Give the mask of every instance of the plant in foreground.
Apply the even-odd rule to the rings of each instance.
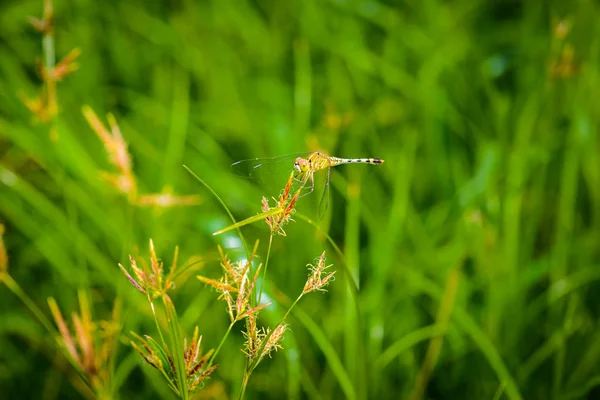
[[[261,204],[262,213],[256,215],[234,224],[212,234],[217,235],[263,219],[269,228],[270,233],[265,264],[263,271],[263,278],[261,282],[261,286],[258,292],[258,303],[260,304],[263,290],[262,285],[266,278],[266,274],[274,235],[286,236],[284,226],[294,219],[290,218],[295,211],[295,206],[307,182],[307,174],[305,180],[297,181],[296,174],[293,170],[290,174],[285,186],[281,192],[278,199],[273,198],[275,201],[275,206],[271,207],[269,201],[266,197],[262,197]],[[291,195],[293,184],[300,182],[300,186]]]
[[[169,275],[165,277],[163,264],[157,257],[153,241],[151,239],[149,243],[150,259],[150,267],[143,261],[140,267],[134,258],[130,255],[129,257],[131,268],[135,276],[135,278],[127,271],[123,265],[117,264],[129,281],[138,291],[146,296],[151,304],[158,298],[162,298],[171,304],[172,302],[167,292],[174,287],[174,278],[177,266],[178,256],[179,252],[177,246],[175,249],[172,265],[171,264]]]
[[[246,338],[245,348],[244,352],[248,358],[246,368],[244,372],[240,394],[241,400],[244,396],[248,381],[252,373],[264,358],[265,356],[270,355],[272,351],[282,348],[281,342],[288,325],[285,321],[292,310],[304,295],[314,291],[319,291],[326,292],[325,288],[333,279],[335,271],[326,271],[332,265],[326,265],[325,250],[318,259],[315,265],[308,263],[309,274],[308,278],[302,291],[283,316],[280,321],[272,331],[268,328],[257,329],[255,321],[253,317],[248,319],[247,330],[244,334]]]
[[[218,281],[202,276],[196,276],[199,280],[211,286],[221,293],[219,299],[225,300],[227,304],[227,309],[232,325],[237,322],[269,305],[270,303],[261,304],[254,307],[251,306],[257,280],[262,264],[257,267],[252,278],[250,276],[250,271],[252,263],[257,251],[259,242],[257,241],[250,256],[247,260],[241,260],[233,264],[224,253],[221,247],[218,247],[221,258],[221,264],[224,274]]]
[[[215,289],[222,294],[218,297],[227,303],[227,312],[230,318],[230,324],[218,347],[209,362],[210,366],[230,333],[233,327],[237,322],[245,319],[254,320],[256,314],[262,309],[271,303],[266,303],[253,306],[254,300],[256,297],[256,282],[260,272],[262,264],[257,267],[252,277],[250,276],[252,263],[257,251],[259,242],[257,240],[252,252],[247,260],[242,260],[235,263],[231,262],[225,254],[220,246],[218,247],[221,259],[221,266],[224,273],[222,277],[218,280],[211,279],[203,276],[196,276],[199,280]]]
[[[239,261],[235,263],[231,262],[219,247],[224,274],[218,281],[198,275],[199,280],[211,286],[220,293],[219,299],[225,300],[231,323],[221,343],[217,349],[217,353],[236,322],[244,319],[246,323],[243,334],[246,339],[242,352],[247,356],[247,365],[243,375],[242,387],[239,398],[243,398],[249,378],[254,370],[266,356],[270,356],[272,352],[282,348],[281,343],[288,325],[286,319],[290,312],[303,296],[313,291],[325,291],[325,288],[334,277],[335,271],[326,271],[332,265],[326,265],[324,251],[315,264],[308,264],[310,273],[302,291],[286,312],[274,329],[258,327],[258,312],[271,303],[264,303],[253,306],[252,302],[256,297],[256,281],[261,269],[261,264],[257,267],[252,278],[250,273],[252,261],[256,254],[258,246],[257,241],[250,257],[246,260]]]
[[[280,322],[273,331],[261,329],[256,329],[255,321],[251,321],[245,334],[246,337],[245,352],[249,360],[249,366],[248,371],[252,372],[265,356],[270,354],[272,350],[276,350],[281,347],[279,343],[287,326],[285,322],[289,314],[302,297],[307,294],[314,291],[319,291],[326,292],[325,288],[334,278],[335,271],[327,271],[327,269],[333,265],[326,265],[325,250],[314,264],[306,264],[309,271],[309,275],[302,291],[286,312]]]
[[[175,287],[174,279],[176,275],[178,252],[176,247],[169,274],[165,277],[163,263],[158,260],[152,240],[150,240],[150,266],[144,262],[137,263],[135,259],[129,256],[133,276],[119,263],[119,266],[129,281],[138,291],[146,296],[150,304],[160,341],[156,341],[149,335],[140,336],[134,332],[131,333],[137,342],[131,340],[131,345],[143,358],[146,362],[161,372],[169,387],[182,399],[189,399],[189,394],[200,388],[204,380],[216,369],[217,365],[212,365],[211,350],[202,355],[200,347],[202,340],[197,326],[189,343],[187,339],[182,340],[175,307],[167,292]],[[167,344],[159,323],[154,301],[161,298],[168,325],[166,335],[170,339]]]
[[[281,342],[288,325],[285,321],[290,312],[304,295],[313,291],[325,291],[325,287],[333,278],[336,271],[328,272],[329,266],[325,264],[325,252],[322,253],[315,265],[309,264],[310,273],[302,291],[286,312],[281,320],[274,329],[257,327],[258,311],[268,305],[261,303],[261,298],[274,235],[286,236],[284,226],[292,220],[291,216],[294,212],[296,203],[305,187],[310,175],[306,174],[303,179],[298,179],[296,173],[292,171],[283,190],[275,201],[275,206],[271,207],[267,198],[262,197],[262,213],[233,224],[213,234],[217,235],[264,219],[270,230],[270,234],[262,280],[257,295],[252,292],[257,290],[256,282],[262,267],[262,263],[257,267],[251,280],[250,277],[251,264],[257,250],[258,241],[247,260],[238,261],[235,265],[227,258],[220,247],[221,265],[226,273],[218,280],[197,276],[201,281],[211,286],[221,293],[218,299],[224,299],[227,303],[227,309],[231,323],[217,351],[217,353],[235,323],[243,318],[246,323],[246,329],[243,333],[246,339],[243,350],[248,359],[243,376],[240,394],[240,399],[244,397],[249,378],[254,370],[266,356],[277,350],[282,348]],[[293,183],[299,183],[298,187],[292,191]],[[207,186],[202,180],[192,173],[202,183]],[[257,297],[257,305],[252,304]]]

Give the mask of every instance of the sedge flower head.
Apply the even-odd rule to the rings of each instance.
[[[303,184],[295,193],[291,194],[291,191],[294,180],[295,173],[293,171],[289,177],[285,187],[277,199],[273,199],[276,203],[275,207],[270,207],[268,199],[265,197],[262,198],[262,212],[268,212],[274,209],[279,209],[280,211],[272,215],[266,217],[265,221],[271,231],[271,235],[278,234],[282,236],[286,236],[285,230],[283,229],[286,224],[293,220],[291,217],[295,209],[294,208],[297,201],[304,186]]]
[[[234,263],[224,254],[223,250],[219,245],[219,251],[221,258],[221,265],[224,275],[218,280],[216,280],[202,276],[196,276],[199,280],[212,287],[222,294],[218,298],[223,299],[227,304],[227,311],[232,322],[237,321],[257,312],[271,303],[267,303],[252,307],[251,302],[252,297],[256,288],[256,284],[262,265],[260,263],[252,277],[250,269],[258,248],[258,240],[250,256],[247,260],[241,260]]]
[[[275,328],[271,334],[268,328],[267,331],[267,337],[265,345],[261,354],[261,358],[264,358],[267,354],[270,358],[272,351],[276,351],[283,348],[281,344],[283,337],[288,325],[284,323],[282,323]]]
[[[308,264],[307,267],[309,269],[309,273],[308,278],[304,287],[302,294],[306,294],[315,291],[320,291],[324,292],[327,290],[325,288],[330,282],[334,277],[335,271],[329,272],[326,270],[333,265],[331,264],[326,266],[325,251],[324,251],[319,258],[316,265]]]
[[[174,277],[177,266],[178,256],[178,247],[175,248],[173,260],[168,276],[164,277],[164,270],[162,261],[159,261],[155,251],[154,245],[152,240],[150,240],[150,266],[143,262],[139,265],[131,255],[129,257],[133,276],[128,272],[123,265],[119,264],[120,269],[125,275],[131,284],[139,291],[148,297],[151,302],[158,297],[163,297],[170,302],[167,291],[175,287]]]
[[[199,336],[199,330],[196,325],[192,339],[188,343],[188,339],[184,338],[183,348],[184,360],[187,388],[188,392],[192,393],[202,385],[204,380],[217,368],[217,365],[210,365],[208,362],[213,353],[213,349],[203,354],[201,350],[202,336]],[[165,346],[162,346],[151,337],[147,335],[143,337],[131,332],[137,342],[131,340],[131,345],[142,357],[148,364],[162,372],[172,388],[177,387],[177,373],[173,355],[169,353],[169,349]]]
[[[256,323],[256,319],[254,315],[247,317],[247,331],[242,333],[246,339],[243,351],[251,362],[258,364],[266,356],[272,357],[271,356],[272,351],[276,351],[283,348],[281,344],[283,337],[288,325],[284,323],[279,324],[272,332],[270,328],[257,328]]]

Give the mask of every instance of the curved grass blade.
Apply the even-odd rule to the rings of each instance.
[[[292,312],[310,334],[315,342],[322,352],[327,361],[328,365],[345,395],[345,399],[357,399],[356,389],[335,348],[326,335],[323,329],[307,314],[299,308],[295,308]]]
[[[189,400],[189,391],[185,366],[185,361],[183,352],[184,348],[180,330],[180,325],[178,322],[176,311],[173,304],[163,298],[163,303],[169,328],[169,335],[171,340],[171,344],[173,356],[173,361],[175,366],[175,370],[177,386],[180,392],[179,395],[182,400]]]
[[[442,334],[445,328],[440,324],[436,323],[413,331],[400,338],[379,355],[375,362],[375,365],[378,370],[382,370],[391,362],[403,352],[418,344],[427,340],[432,339]]]
[[[157,342],[150,336],[146,336],[146,343],[151,351],[159,358],[168,378],[173,382],[176,381],[176,374],[173,368],[173,366],[167,354],[161,345]]]
[[[213,233],[214,236],[218,235],[231,230],[236,229],[249,224],[262,220],[267,217],[278,214],[284,211],[282,208],[277,207],[269,210],[270,211],[263,212],[236,223]]]

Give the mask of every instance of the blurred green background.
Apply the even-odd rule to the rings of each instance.
[[[55,48],[58,61],[74,48],[80,48],[79,69],[57,84],[58,116],[50,122],[39,122],[20,99],[34,97],[43,83],[36,73],[36,58],[42,58],[42,35],[27,22],[28,16],[42,16],[42,0],[1,2],[0,7],[0,220],[5,226],[4,240],[9,258],[8,272],[49,319],[47,297],[54,296],[66,317],[78,308],[77,289],[90,290],[95,319],[109,319],[115,297],[123,300],[122,336],[114,364],[114,395],[124,399],[173,398],[158,376],[126,343],[129,331],[156,335],[146,301],[127,282],[116,266],[131,254],[147,255],[149,238],[153,239],[160,257],[170,266],[174,247],[179,244],[182,260],[200,256],[202,275],[218,277],[217,244],[234,256],[241,245],[236,234],[211,235],[231,222],[219,202],[181,166],[188,165],[220,195],[239,221],[258,212],[263,188],[233,175],[228,165],[237,160],[319,150],[341,157],[378,157],[387,160],[382,166],[351,165],[332,170],[330,213],[318,224],[344,252],[340,258],[315,227],[298,218],[286,228],[288,236],[274,239],[265,292],[275,304],[261,314],[261,323],[273,326],[286,308],[280,297],[295,298],[304,286],[307,265],[325,249],[338,274],[327,294],[309,294],[290,317],[283,350],[263,362],[250,379],[246,398],[584,399],[600,397],[600,155],[599,119],[600,5],[592,1],[385,0],[91,1],[55,1]],[[55,349],[53,338],[13,293],[0,286],[0,392],[4,398],[80,399],[71,367]],[[103,145],[81,115],[83,105],[90,105],[104,122],[107,113],[113,113],[132,154],[139,193],[199,194],[200,205],[183,207],[136,207],[99,177],[101,171],[114,172]],[[194,278],[196,272],[177,282],[174,298],[186,336],[198,323],[205,348],[216,347],[230,321],[216,293]],[[216,360],[219,366],[199,398],[237,398],[245,362],[239,323]],[[269,232],[263,222],[242,229],[249,240],[260,239],[263,260]],[[344,263],[361,285],[357,301],[349,292]],[[299,203],[299,212],[314,216],[310,195]]]

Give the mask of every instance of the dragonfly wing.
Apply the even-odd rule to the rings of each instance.
[[[234,175],[254,181],[260,184],[276,182],[277,185],[282,184],[281,179],[285,181],[289,176],[290,172],[293,171],[295,159],[298,157],[305,157],[308,153],[297,153],[271,158],[257,158],[241,160],[236,162],[231,165],[231,169]]]
[[[271,159],[251,159],[239,161],[231,165],[231,170],[234,175],[252,182],[261,188],[267,197],[276,196],[280,190],[284,187],[290,174],[293,170],[293,159],[278,159],[277,160]]]
[[[321,174],[325,176],[325,181],[323,185],[323,191],[321,197],[319,201],[318,210],[318,219],[320,220],[324,219],[326,213],[328,209],[329,203],[329,187],[331,171],[331,168],[327,168],[326,174]]]
[[[270,167],[273,160],[256,158],[254,159],[241,160],[232,164],[231,167],[233,173],[238,176],[254,180],[258,180],[264,175],[268,173],[269,171],[272,172]]]

